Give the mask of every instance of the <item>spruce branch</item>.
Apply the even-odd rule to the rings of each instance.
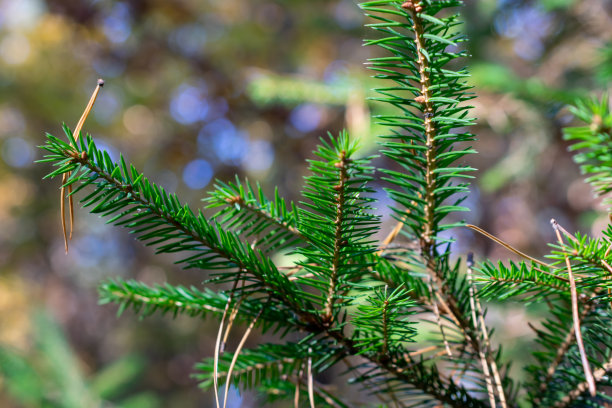
[[[361,4],[369,16],[380,22],[369,25],[386,36],[380,39],[370,40],[365,44],[376,44],[389,51],[391,56],[372,59],[370,68],[378,72],[377,77],[394,81],[395,86],[379,89],[380,99],[398,109],[398,116],[380,116],[381,123],[392,128],[392,135],[383,136],[384,153],[401,166],[403,172],[382,169],[395,187],[389,190],[390,195],[400,207],[394,207],[395,214],[420,244],[419,253],[426,271],[433,278],[435,297],[429,303],[435,302],[444,309],[463,335],[470,348],[477,354],[485,349],[474,327],[470,324],[464,302],[460,301],[469,297],[466,286],[452,287],[450,269],[446,263],[447,252],[440,253],[439,248],[443,241],[438,233],[460,224],[446,225],[442,223],[448,213],[465,209],[459,205],[463,198],[456,196],[467,193],[467,184],[452,185],[451,179],[468,178],[469,167],[456,166],[455,162],[465,155],[473,152],[471,148],[456,149],[456,143],[474,140],[470,133],[453,132],[453,128],[470,125],[471,121],[467,116],[469,107],[460,105],[472,97],[465,82],[465,70],[453,71],[443,68],[448,62],[466,54],[447,49],[458,45],[464,38],[453,29],[458,23],[456,16],[439,18],[435,16],[440,10],[461,5],[455,1],[433,2],[428,1],[418,2],[408,1],[401,4],[391,1],[374,1]],[[454,200],[448,206],[444,200]]]

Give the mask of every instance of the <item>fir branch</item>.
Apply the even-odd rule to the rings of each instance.
[[[439,1],[406,2],[400,7],[398,2],[389,0],[362,3],[361,7],[374,19],[381,22],[368,25],[387,37],[367,41],[366,45],[375,44],[390,52],[392,56],[371,59],[371,69],[378,72],[377,77],[394,81],[396,86],[377,89],[382,96],[377,99],[393,105],[398,111],[398,115],[378,116],[382,124],[392,129],[392,135],[383,136],[384,153],[402,167],[403,172],[384,170],[386,177],[395,187],[388,190],[392,199],[403,208],[394,207],[395,214],[422,243],[426,254],[432,254],[431,249],[441,241],[438,233],[453,226],[440,224],[449,212],[465,210],[459,204],[462,198],[456,198],[453,205],[444,205],[444,200],[467,191],[467,184],[452,185],[451,178],[468,178],[465,173],[473,169],[466,167],[450,167],[465,154],[475,152],[470,149],[454,149],[456,143],[474,140],[470,133],[453,133],[452,128],[469,125],[472,121],[466,118],[468,106],[458,104],[472,98],[464,79],[468,74],[464,71],[454,72],[443,67],[451,60],[465,55],[465,53],[447,50],[449,45],[456,46],[464,39],[453,28],[458,24],[456,16],[439,18],[434,16],[442,9],[461,5],[459,1]]]
[[[119,305],[118,314],[122,313],[129,308],[143,317],[147,317],[159,312],[164,315],[170,312],[174,318],[180,314],[185,314],[191,317],[205,317],[210,314],[221,317],[228,303],[232,300],[231,293],[215,292],[207,288],[202,291],[194,287],[175,286],[167,284],[149,286],[137,281],[129,280],[113,279],[104,282],[98,286],[100,304],[114,303]],[[271,328],[274,322],[292,322],[297,325],[294,314],[278,303],[273,303],[266,310],[263,319],[267,322],[261,324],[265,328]],[[247,321],[257,315],[261,307],[261,299],[253,298],[242,300],[239,305],[240,312],[237,316],[240,321]]]
[[[426,254],[432,255],[433,240],[435,236],[435,199],[434,194],[436,183],[434,172],[436,168],[435,141],[436,132],[433,119],[435,114],[431,97],[429,72],[431,72],[428,59],[429,55],[426,50],[423,35],[425,34],[421,18],[416,14],[422,12],[422,6],[413,4],[411,1],[406,1],[401,7],[408,10],[412,17],[415,38],[418,69],[420,75],[421,93],[415,100],[415,101],[423,104],[423,108],[425,135],[426,140],[424,145],[427,149],[425,153],[425,167],[424,171],[425,179],[425,188],[424,201],[425,199],[424,215],[425,221],[423,231],[421,236],[423,252]]]
[[[466,316],[470,314],[461,300],[469,297],[466,286],[452,287],[446,253],[440,253],[438,249],[442,240],[438,233],[455,225],[445,225],[441,222],[449,212],[465,210],[459,204],[462,198],[455,195],[467,193],[467,184],[451,185],[450,178],[465,178],[469,167],[456,167],[454,163],[473,149],[456,149],[456,143],[474,140],[470,133],[453,133],[453,128],[469,125],[472,120],[466,119],[468,107],[458,105],[472,97],[467,91],[469,87],[463,81],[468,74],[464,71],[453,72],[442,67],[452,59],[463,56],[465,53],[447,50],[448,46],[457,46],[462,39],[452,28],[457,25],[456,16],[439,18],[434,16],[442,9],[460,5],[455,1],[433,2],[406,1],[401,5],[392,1],[374,1],[361,4],[371,17],[381,22],[369,25],[387,37],[366,42],[381,46],[390,52],[392,56],[372,59],[372,69],[380,73],[377,77],[393,80],[397,86],[380,89],[381,99],[398,108],[400,115],[379,117],[384,125],[391,127],[393,134],[384,138],[383,144],[387,149],[384,153],[402,167],[403,172],[383,170],[394,187],[388,190],[392,199],[404,208],[394,208],[396,217],[404,223],[414,238],[419,240],[422,263],[436,286],[435,297],[429,302],[440,302],[476,354],[486,349]],[[455,199],[453,205],[445,205],[444,200]],[[413,41],[406,39],[411,33]]]

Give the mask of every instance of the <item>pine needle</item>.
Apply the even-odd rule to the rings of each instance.
[[[553,266],[541,261],[526,254],[513,247],[509,244],[489,233],[477,226],[470,224],[466,224],[465,226],[477,232],[499,244],[510,251],[521,257],[531,261],[537,264],[550,268],[554,268]]]

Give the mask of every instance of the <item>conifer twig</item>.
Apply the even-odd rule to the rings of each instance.
[[[243,198],[238,195],[234,197],[230,197],[225,200],[228,205],[238,205],[256,216],[264,219],[276,225],[297,237],[301,239],[306,240],[306,238],[298,229],[291,225],[287,222],[281,221],[276,218],[269,212],[260,207],[258,207],[246,202]]]
[[[569,258],[565,252],[564,253],[565,262],[567,267],[570,286],[573,321],[576,341],[580,354],[584,372],[589,391],[592,396],[596,396],[596,387],[584,346],[581,332],[580,321],[580,316],[578,306],[578,298],[576,286]],[[556,220],[551,219],[551,224],[554,230],[560,245],[563,245],[563,241],[560,230],[559,225]]]
[[[338,184],[333,188],[337,191],[336,202],[336,217],[334,221],[334,241],[332,258],[331,273],[326,303],[324,309],[323,321],[327,324],[331,324],[334,318],[333,309],[339,276],[339,270],[341,259],[341,254],[342,248],[345,242],[343,232],[344,221],[343,217],[346,197],[346,183],[348,179],[348,170],[349,162],[346,157],[346,152],[342,150],[338,161],[335,166],[338,170]]]

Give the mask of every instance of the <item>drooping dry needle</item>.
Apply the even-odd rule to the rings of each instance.
[[[499,244],[510,251],[522,257],[535,263],[546,267],[553,268],[552,266],[526,254],[513,247],[509,244],[505,242],[484,230],[477,226],[470,224],[466,224],[465,227],[469,228],[481,234]]]
[[[69,205],[70,227],[69,236],[67,233],[65,217],[65,209],[66,189],[65,185],[70,176],[70,172],[63,174],[62,179],[60,213],[61,211],[61,220],[66,253],[68,253],[68,240],[72,238],[74,219],[74,209],[72,193],[72,186],[68,185],[68,199]],[[81,130],[87,118],[93,107],[100,89],[104,84],[104,80],[98,79],[96,87],[89,101],[74,130],[73,134],[75,141],[78,141]]]
[[[567,268],[570,287],[573,322],[577,346],[580,352],[581,359],[585,376],[589,391],[592,396],[596,396],[596,387],[595,382],[589,363],[582,337],[580,323],[580,316],[578,308],[578,298],[575,280],[572,271],[571,264],[566,252],[564,255],[565,261]],[[563,241],[561,233],[562,229],[555,219],[551,219],[551,224],[554,230],[560,245],[563,245]]]

